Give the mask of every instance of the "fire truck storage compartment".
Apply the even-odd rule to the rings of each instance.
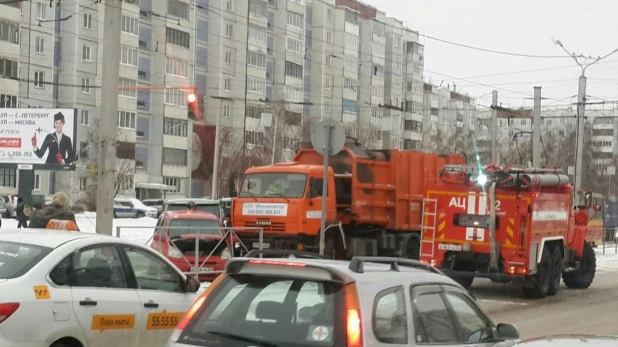
[[[339,153],[329,159],[329,163],[337,177],[342,177],[335,180],[339,184],[346,184],[344,177],[351,175],[351,187],[337,187],[337,192],[347,190],[351,195],[351,199],[338,199],[338,203],[349,201],[352,214],[351,219],[356,226],[371,226],[389,230],[412,231],[420,231],[423,198],[424,190],[428,182],[437,180],[439,171],[447,164],[465,164],[465,158],[457,155],[441,155],[405,150],[365,150],[357,148],[344,147]],[[313,149],[304,149],[299,151],[293,160],[299,164],[321,165],[324,157]],[[391,243],[395,240],[381,240],[387,244]]]

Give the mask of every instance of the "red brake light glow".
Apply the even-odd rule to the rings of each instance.
[[[18,303],[0,303],[0,323],[4,322],[7,319],[19,308],[20,304]]]
[[[275,265],[284,266],[301,267],[305,267],[305,264],[302,263],[288,262],[275,261],[265,260],[256,259],[253,259],[249,260],[249,263],[254,264],[256,264]]]
[[[362,321],[360,311],[360,301],[358,295],[357,288],[355,282],[344,286],[344,291],[346,310],[346,333],[347,347],[363,347]]]

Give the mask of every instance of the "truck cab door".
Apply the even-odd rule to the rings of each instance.
[[[311,206],[307,210],[307,219],[314,219],[312,218],[321,219],[322,203],[323,181],[322,178],[312,177],[309,181],[309,191],[307,195],[311,202]],[[327,203],[326,214],[327,220],[335,218],[336,208],[333,192],[334,192],[334,178],[329,177],[327,189]]]

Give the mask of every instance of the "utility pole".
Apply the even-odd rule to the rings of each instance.
[[[223,105],[222,100],[233,100],[228,97],[215,96],[211,96],[211,98],[221,100],[219,110],[220,108],[221,112],[216,115],[215,135],[214,144],[213,166],[213,170],[211,182],[212,182],[211,191],[211,197],[213,200],[218,198],[218,170],[220,158],[220,138],[221,118],[222,107]],[[244,133],[243,136],[244,139]]]
[[[609,53],[604,56],[599,56],[595,58],[590,56],[586,57],[580,54],[570,53],[559,39],[552,39],[553,43],[559,46],[581,67],[581,74],[579,78],[577,109],[576,155],[575,172],[575,189],[581,189],[581,184],[583,173],[582,167],[583,165],[583,160],[585,124],[585,113],[586,91],[587,78],[585,76],[585,72],[587,68],[617,52],[618,52],[618,48]],[[584,62],[582,63],[579,59],[580,59]]]
[[[498,163],[497,146],[497,123],[498,108],[497,110],[498,104],[498,91],[493,89],[492,94],[492,107],[491,130],[491,162],[496,164]]]
[[[533,167],[537,168],[541,166],[541,101],[541,87],[535,85],[534,90],[534,97],[533,120],[533,130],[532,163]]]
[[[96,218],[96,232],[108,235],[113,235],[113,211],[114,189],[116,166],[116,143],[118,120],[118,96],[119,74],[120,55],[122,0],[106,0],[104,4],[105,8],[103,27],[104,27],[102,65],[103,74],[101,92],[101,113],[99,119],[100,157],[99,155]]]

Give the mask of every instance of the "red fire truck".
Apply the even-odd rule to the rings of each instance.
[[[561,277],[569,288],[588,288],[593,280],[596,268],[595,253],[586,235],[589,218],[590,199],[586,200],[585,205],[573,206],[573,190],[568,177],[553,169],[490,165],[481,168],[463,165],[447,165],[441,171],[438,180],[426,189],[423,205],[423,219],[420,260],[441,268],[464,286],[471,286],[475,277],[485,277],[497,282],[516,282],[521,284],[525,297],[543,297],[556,294],[560,285]],[[600,207],[596,205],[591,208],[597,212]]]

